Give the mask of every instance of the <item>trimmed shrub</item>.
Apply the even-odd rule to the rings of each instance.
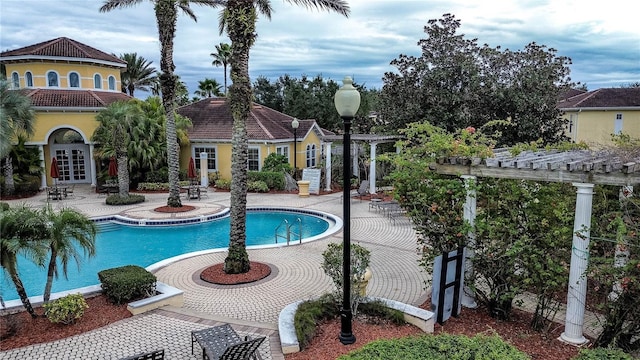
[[[120,304],[155,295],[156,276],[141,267],[133,265],[129,265],[121,267],[104,270],[99,272],[98,276],[101,282],[103,292],[114,304]]]
[[[424,359],[437,360],[492,360],[496,359],[523,360],[530,359],[528,355],[520,351],[497,336],[491,336],[477,335],[472,338],[460,335],[439,334],[414,337],[408,337],[391,340],[377,340],[338,358],[340,360],[388,360],[392,359],[405,360],[420,360]]]
[[[257,181],[263,181],[268,187],[268,189],[272,189],[276,190],[281,191],[285,189],[285,181],[284,172],[254,171],[249,171],[247,175],[248,175],[248,182]]]
[[[377,300],[360,304],[358,310],[361,313],[378,318],[387,320],[397,325],[401,325],[406,323],[404,319],[404,313],[401,311],[387,307],[382,301]]]
[[[145,201],[145,197],[143,195],[131,194],[128,196],[122,197],[118,194],[107,196],[106,201],[106,205],[127,205],[141,203]]]
[[[593,349],[582,349],[578,355],[572,359],[576,360],[632,360],[633,358],[628,354],[619,349],[599,348]]]
[[[168,168],[164,167],[155,171],[149,172],[146,173],[144,177],[144,181],[148,183],[164,183],[168,182]]]
[[[82,294],[70,294],[46,304],[43,305],[46,317],[53,323],[72,324],[78,319],[82,318],[86,309],[88,308],[88,305]]]
[[[215,184],[216,182],[219,178],[219,173],[216,171],[208,173],[208,183],[211,184]]]
[[[137,191],[169,191],[169,183],[167,182],[143,182],[145,183],[140,183],[136,186]],[[179,181],[178,183],[181,187],[185,186],[189,186],[189,181]]]
[[[5,211],[10,209],[10,205],[8,203],[4,202],[0,202],[0,211]]]
[[[316,334],[317,323],[323,319],[335,318],[339,313],[339,308],[336,304],[335,298],[329,294],[326,294],[315,300],[306,301],[300,304],[297,309],[294,318],[294,326],[296,331],[296,335],[301,349],[305,348]]]
[[[249,192],[260,192],[264,193],[269,191],[269,187],[267,185],[264,181],[249,181],[247,184],[247,188]]]
[[[217,189],[226,190],[230,190],[231,184],[231,180],[223,179],[219,179],[215,181],[215,186]]]

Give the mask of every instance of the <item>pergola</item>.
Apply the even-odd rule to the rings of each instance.
[[[357,146],[356,142],[366,142],[370,145],[369,184],[370,187],[369,192],[374,195],[377,191],[376,186],[376,152],[377,144],[383,143],[394,142],[402,137],[395,135],[358,134],[351,134],[352,145]],[[326,176],[326,190],[331,190],[331,146],[332,142],[342,142],[343,138],[342,135],[327,135],[322,137],[322,141],[326,143],[326,162],[325,166]],[[357,156],[352,156],[354,173],[358,169]],[[346,146],[343,145],[343,151]]]
[[[587,341],[583,333],[587,281],[584,275],[588,264],[588,252],[590,237],[593,189],[595,184],[621,186],[624,194],[631,194],[634,186],[640,185],[640,156],[636,155],[626,159],[619,154],[609,151],[594,152],[586,150],[558,151],[528,151],[513,156],[508,149],[496,149],[494,157],[482,160],[453,158],[442,159],[430,165],[430,170],[443,174],[461,176],[466,183],[474,182],[477,177],[484,177],[555,182],[570,182],[577,188],[576,206],[574,222],[573,249],[571,259],[565,323],[565,330],[561,336],[561,340],[574,344],[582,344]],[[464,217],[471,224],[475,223],[476,203],[474,191],[469,189],[465,206]],[[467,296],[463,300],[463,304],[467,306],[475,305],[474,299]],[[472,271],[471,262],[467,260],[466,271]],[[470,236],[470,245],[474,244],[473,236]]]

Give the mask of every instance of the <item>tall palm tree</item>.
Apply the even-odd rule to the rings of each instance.
[[[129,175],[128,152],[128,147],[130,140],[130,129],[134,128],[139,123],[144,121],[144,115],[141,109],[135,102],[118,101],[111,104],[106,108],[100,111],[96,117],[99,124],[92,137],[93,140],[102,144],[101,148],[97,152],[98,156],[105,157],[116,156],[118,171],[119,195],[123,197],[129,196],[129,188],[130,180]]]
[[[121,81],[122,87],[122,92],[127,93],[133,97],[136,89],[143,91],[150,91],[150,88],[156,80],[155,78],[156,68],[151,66],[152,62],[142,57],[138,57],[137,53],[126,53],[119,56],[121,59],[127,63],[126,70],[123,72]]]
[[[224,9],[219,18],[220,32],[226,31],[231,41],[230,73],[232,84],[229,89],[229,106],[234,120],[232,139],[232,172],[230,220],[231,224],[229,249],[224,268],[226,273],[243,273],[249,271],[249,261],[246,249],[246,205],[247,183],[248,153],[248,142],[246,122],[250,113],[252,98],[252,92],[249,74],[249,53],[257,35],[255,29],[258,11],[270,19],[272,8],[269,0],[226,0]],[[336,12],[348,17],[349,8],[345,0],[286,0],[289,2],[298,5]]]
[[[175,37],[178,9],[180,9],[187,15],[195,21],[196,17],[189,5],[192,3],[202,5],[216,6],[222,4],[223,0],[149,0],[153,1],[161,48],[161,55],[160,66],[161,70],[160,81],[163,104],[166,116],[167,161],[169,170],[169,194],[167,205],[173,207],[181,207],[179,180],[179,156],[176,138],[175,115],[174,110],[175,104],[175,93],[177,77],[174,73],[175,67],[173,59],[173,42]],[[123,8],[133,6],[142,2],[144,0],[106,0],[99,12],[107,12],[117,8]]]
[[[47,234],[46,240],[48,241],[50,258],[48,266],[47,279],[43,295],[43,300],[45,304],[49,301],[53,279],[58,277],[58,260],[62,268],[62,273],[66,278],[68,274],[68,263],[73,259],[79,267],[83,258],[82,253],[90,257],[95,256],[95,240],[97,232],[97,228],[94,222],[85,215],[74,209],[68,208],[64,208],[58,211],[54,211],[50,205],[42,210],[41,215],[45,218]]]
[[[18,255],[24,255],[39,266],[44,266],[47,248],[43,239],[46,239],[45,223],[39,213],[35,210],[25,205],[13,207],[7,210],[0,211],[0,264],[7,273],[14,284],[20,299],[27,312],[35,319],[37,316],[30,301],[20,277],[18,270]]]
[[[11,84],[4,77],[0,79],[0,158],[4,159],[4,167],[3,171],[5,179],[5,187],[7,194],[13,194],[15,190],[14,175],[11,152],[13,142],[20,136],[30,137],[34,134],[35,112],[32,107],[30,99],[19,90],[11,90]]]
[[[199,85],[198,89],[194,93],[198,96],[204,98],[208,98],[214,96],[219,97],[225,95],[220,91],[221,85],[214,79],[206,78],[200,82],[199,80]]]
[[[214,59],[211,64],[216,67],[223,66],[224,76],[224,94],[227,95],[227,66],[229,62],[231,54],[231,45],[226,43],[220,43],[219,45],[215,45],[216,52],[210,54]]]

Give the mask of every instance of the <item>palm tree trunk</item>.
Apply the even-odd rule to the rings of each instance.
[[[174,74],[175,66],[173,60],[173,38],[174,40],[177,21],[177,10],[175,0],[157,0],[155,7],[159,35],[159,39],[161,44],[161,56],[160,65],[162,72],[160,76],[160,80],[163,104],[166,116],[166,132],[169,191],[169,197],[167,201],[167,205],[173,207],[181,207],[179,183],[179,156],[177,146],[177,139],[174,109],[176,78]]]
[[[224,89],[225,97],[228,96],[227,78],[227,63],[223,64],[224,76]]]
[[[51,247],[51,253],[49,262],[48,266],[47,279],[43,295],[43,303],[45,304],[49,302],[51,291],[53,281],[56,270],[56,265],[57,253],[54,247]]]
[[[127,153],[125,148],[124,153],[119,153],[117,156],[118,178],[119,192],[120,197],[129,197],[129,181],[128,162],[128,158]]]
[[[16,288],[16,290],[23,305],[26,310],[31,316],[33,318],[37,318],[35,311],[32,306],[23,284],[18,274],[17,267],[16,259],[5,259],[5,264],[7,265],[5,268],[9,275]]]
[[[246,218],[248,151],[248,139],[246,125],[246,121],[250,113],[252,101],[251,85],[248,71],[249,65],[249,51],[255,40],[256,11],[251,1],[231,0],[227,3],[228,17],[227,30],[232,43],[231,56],[231,74],[232,84],[229,90],[229,104],[234,121],[232,139],[232,170],[230,223],[231,221],[229,252],[224,265],[225,272],[234,274],[247,272],[250,267],[248,255],[246,251]]]
[[[15,191],[15,183],[13,177],[13,168],[12,159],[10,155],[8,155],[5,159],[4,173],[5,183],[5,190],[7,195],[13,195]]]

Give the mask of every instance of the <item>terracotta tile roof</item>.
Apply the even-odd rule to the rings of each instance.
[[[33,107],[74,108],[103,108],[116,101],[121,100],[125,101],[131,99],[129,95],[119,92],[112,92],[89,90],[36,89],[28,90],[17,90],[24,92],[31,100]]]
[[[208,98],[176,109],[178,113],[191,119],[194,126],[188,132],[189,138],[195,140],[231,140],[233,120],[225,98]],[[247,124],[247,132],[249,140],[260,140],[269,141],[293,139],[293,131],[291,124],[293,117],[261,105],[254,103]],[[315,125],[315,120],[299,120],[299,127],[296,134],[301,138]]]
[[[595,90],[582,93],[568,98],[559,102],[558,107],[563,109],[598,108],[615,108],[636,107],[640,107],[640,88],[602,88]]]
[[[65,37],[62,37],[46,41],[36,44],[0,53],[0,58],[18,57],[22,58],[29,57],[33,58],[46,57],[57,57],[72,58],[92,60],[98,60],[126,65],[126,62],[113,55],[109,54],[87,45]],[[11,59],[2,59],[6,61]]]

